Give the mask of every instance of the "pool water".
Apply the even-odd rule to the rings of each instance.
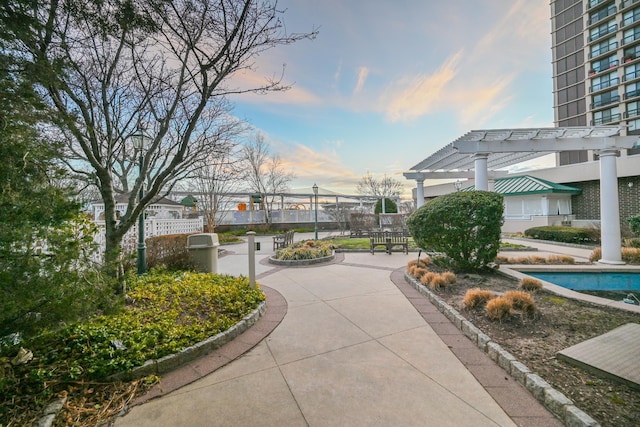
[[[578,291],[640,291],[640,273],[636,273],[622,272],[618,273],[612,272],[542,272],[536,271],[530,272],[522,271],[528,275],[570,289]]]

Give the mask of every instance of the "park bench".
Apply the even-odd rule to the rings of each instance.
[[[273,236],[273,249],[275,250],[280,248],[284,248],[292,244],[294,236],[295,231],[291,230],[281,234]]]
[[[388,254],[391,254],[393,247],[397,246],[401,246],[404,253],[408,254],[408,238],[401,232],[371,232],[369,236],[370,238],[370,250],[373,255],[374,251],[377,246],[384,246]]]

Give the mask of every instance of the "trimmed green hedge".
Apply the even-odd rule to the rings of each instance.
[[[458,192],[438,197],[428,202],[410,216],[407,221],[407,226],[417,245],[423,249],[444,252],[452,262],[455,269],[464,271],[469,270],[480,270],[488,268],[495,259],[499,250],[503,208],[503,197],[499,194],[493,192],[479,191]]]
[[[524,231],[524,235],[529,238],[559,242],[579,244],[595,244],[600,242],[600,231],[592,228],[578,228],[559,226],[543,226],[541,227],[534,227]]]

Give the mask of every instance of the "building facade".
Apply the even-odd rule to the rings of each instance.
[[[554,120],[556,126],[591,126],[620,124],[626,125],[628,134],[640,134],[640,0],[556,0],[551,2],[552,48],[554,104]],[[565,151],[557,153],[557,162],[559,166],[598,160],[597,153],[588,151]],[[638,148],[621,151],[620,156],[640,154]]]

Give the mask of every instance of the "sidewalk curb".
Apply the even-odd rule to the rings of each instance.
[[[168,355],[161,358],[147,361],[141,366],[134,368],[129,372],[119,372],[106,378],[110,381],[123,381],[155,374],[164,374],[201,357],[229,342],[256,323],[266,311],[267,303],[265,299],[257,308],[247,315],[239,322],[232,327],[226,330],[184,349],[180,352]]]
[[[404,279],[421,294],[428,298],[437,308],[441,312],[479,348],[519,383],[523,385],[541,404],[561,420],[566,426],[577,427],[596,427],[601,425],[586,413],[574,405],[572,401],[563,394],[555,389],[537,374],[531,372],[527,366],[520,362],[512,355],[501,347],[498,343],[492,341],[490,337],[483,333],[456,310],[420,283],[416,279],[405,273]]]

